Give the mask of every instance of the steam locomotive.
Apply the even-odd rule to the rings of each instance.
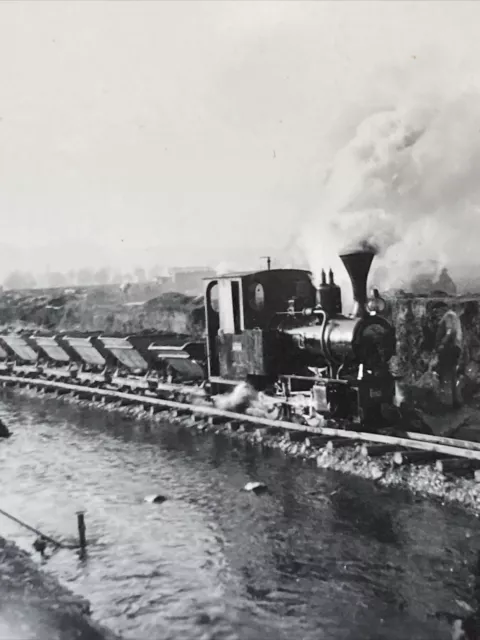
[[[341,255],[353,287],[354,307],[352,315],[343,314],[341,291],[330,270],[328,279],[323,271],[321,285],[315,289],[308,271],[296,269],[270,269],[254,273],[231,274],[207,280],[205,284],[205,341],[195,341],[173,336],[169,340],[163,335],[118,337],[79,333],[66,335],[0,335],[0,371],[12,372],[17,376],[47,378],[140,393],[180,395],[200,387],[210,396],[221,393],[246,381],[254,388],[276,399],[284,419],[320,414],[364,424],[377,424],[382,416],[382,407],[394,404],[395,382],[389,370],[389,362],[395,352],[395,333],[391,324],[379,314],[384,303],[377,293],[373,299],[367,300],[367,277],[374,255],[369,250]]]
[[[368,250],[340,256],[352,283],[355,304],[352,315],[343,315],[340,287],[335,284],[334,275],[330,270],[328,283],[323,271],[321,286],[315,291],[309,272],[301,270],[270,270],[249,274],[230,275],[209,281],[205,292],[208,376],[210,383],[216,385],[235,384],[240,380],[247,380],[257,389],[274,391],[284,398],[286,413],[291,414],[294,407],[304,406],[304,410],[365,423],[380,419],[382,405],[394,403],[395,383],[387,367],[396,347],[395,333],[391,324],[379,314],[383,301],[377,296],[367,301],[367,278],[374,254]]]

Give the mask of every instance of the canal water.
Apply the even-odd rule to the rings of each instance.
[[[176,427],[134,420],[94,409],[59,404],[56,400],[1,396],[0,416],[13,431],[13,437],[0,443],[1,507],[55,537],[75,541],[77,508],[86,508],[88,558],[81,560],[73,550],[59,550],[46,566],[75,592],[91,600],[94,617],[131,640],[322,640],[438,639],[451,637],[448,625],[434,617],[438,610],[457,611],[456,599],[472,602],[472,568],[479,548],[477,519],[463,512],[349,476],[323,471],[284,457],[280,452],[266,453],[220,436],[196,434]],[[30,551],[34,536],[0,515],[0,533]],[[259,496],[241,490],[247,482],[259,480],[267,484],[269,492]],[[159,492],[169,497],[161,506],[145,503],[144,496]]]

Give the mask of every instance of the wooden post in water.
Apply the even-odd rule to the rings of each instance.
[[[86,541],[86,531],[84,514],[83,510],[76,513],[77,517],[77,522],[79,538],[79,544],[81,551],[85,550],[87,544]]]

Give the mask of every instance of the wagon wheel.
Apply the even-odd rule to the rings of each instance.
[[[268,413],[268,418],[272,420],[280,420],[284,419],[284,409],[282,405],[275,405]]]

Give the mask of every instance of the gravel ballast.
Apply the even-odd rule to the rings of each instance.
[[[438,499],[445,502],[457,503],[480,515],[480,483],[472,479],[444,474],[436,470],[434,464],[423,465],[407,464],[399,467],[392,464],[392,455],[372,458],[362,456],[357,446],[344,446],[330,450],[323,447],[315,446],[315,436],[309,438],[307,433],[304,438],[295,433],[291,436],[283,430],[274,428],[259,428],[247,423],[236,425],[228,422],[224,423],[218,420],[209,421],[203,417],[188,415],[178,416],[170,410],[160,410],[153,414],[146,410],[140,405],[122,406],[122,402],[113,402],[103,403],[79,399],[72,394],[55,396],[42,390],[20,388],[16,388],[14,393],[36,398],[55,398],[55,402],[68,403],[93,408],[101,407],[103,411],[116,412],[139,419],[147,419],[154,423],[173,423],[196,432],[224,434],[235,439],[261,447],[280,450],[290,457],[298,458],[322,468],[350,474],[374,481],[380,485],[408,489],[413,492]]]

